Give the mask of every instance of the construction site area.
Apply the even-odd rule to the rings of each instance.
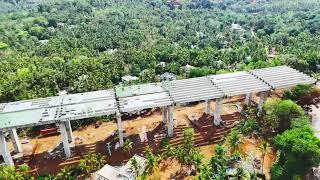
[[[78,164],[80,159],[85,155],[91,152],[95,153],[99,153],[107,156],[107,163],[113,165],[117,165],[128,160],[130,156],[120,148],[111,152],[111,157],[108,151],[107,144],[111,142],[111,146],[115,145],[118,139],[115,135],[117,131],[117,126],[116,122],[104,122],[97,128],[94,124],[79,128],[73,132],[74,142],[74,147],[72,150],[72,158],[65,159],[62,146],[58,147],[61,141],[61,136],[58,134],[49,136],[29,137],[24,137],[20,140],[22,141],[23,156],[17,159],[16,164],[28,164],[31,168],[33,173],[38,175],[44,173],[58,173],[64,166]],[[227,134],[241,119],[241,115],[237,106],[244,103],[244,97],[234,97],[224,101],[224,107],[221,116],[226,123],[226,127],[217,128],[213,125],[211,115],[207,116],[203,111],[205,107],[205,103],[197,103],[190,105],[177,107],[174,112],[174,136],[169,142],[174,146],[182,145],[183,134],[183,130],[190,127],[195,129],[195,133],[194,140],[195,146],[199,147],[203,153],[207,158],[211,157],[214,151],[214,145],[222,140]],[[134,119],[124,120],[123,124],[126,138],[130,139],[134,142],[134,146],[132,154],[142,154],[144,148],[148,145],[155,149],[159,147],[161,141],[166,135],[166,129],[162,121],[161,111],[158,108]],[[147,136],[147,140],[142,143],[139,135],[146,132]],[[167,168],[170,172],[161,171],[168,176],[173,173],[173,168]],[[8,143],[10,151],[14,151],[12,142]],[[248,139],[246,146],[250,147],[251,141]],[[253,99],[258,100],[257,95]],[[176,172],[180,169],[176,167]],[[272,97],[277,99],[277,96]],[[214,107],[214,102],[211,106]],[[190,121],[195,119],[195,122]]]
[[[0,104],[0,133],[1,153],[5,164],[10,165],[28,164],[31,168],[31,173],[38,175],[57,172],[67,165],[73,165],[79,163],[80,159],[90,152],[106,155],[108,164],[118,165],[129,160],[133,154],[143,155],[144,147],[149,146],[155,150],[159,149],[162,140],[167,137],[174,148],[183,143],[183,131],[188,128],[193,128],[195,132],[193,137],[194,145],[199,148],[207,159],[212,156],[216,144],[223,141],[228,132],[247,116],[244,107],[249,105],[257,109],[258,114],[262,113],[263,104],[268,100],[279,98],[282,89],[290,88],[300,84],[314,84],[316,80],[294,69],[284,66],[275,67],[255,70],[248,72],[240,72],[174,81],[128,86],[118,86],[114,89],[84,93],[64,95],[48,98]],[[259,152],[255,149],[260,142],[258,138],[251,137],[246,139],[241,148],[241,153],[248,156],[259,156]],[[97,117],[108,116],[111,121],[107,122],[98,121],[94,124],[73,129],[72,126],[82,119]],[[168,164],[161,164],[162,170],[154,175],[166,180],[178,166],[171,168],[167,167],[174,165],[174,160]],[[129,154],[123,150],[124,139],[130,139],[133,143],[133,150]],[[275,158],[274,152],[269,154],[264,162],[265,169],[269,169]],[[46,127],[39,130],[39,134],[29,134],[23,130],[27,127],[37,127]],[[7,134],[12,140],[7,142],[6,138]],[[18,137],[17,128],[22,131]]]

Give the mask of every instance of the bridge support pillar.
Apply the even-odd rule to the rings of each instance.
[[[71,153],[69,141],[66,125],[66,123],[65,122],[61,122],[59,125],[60,131],[62,138],[63,146],[66,157],[67,158],[71,157]]]
[[[119,139],[119,143],[120,147],[123,147],[124,143],[123,127],[122,126],[121,114],[118,112],[116,113],[117,123],[118,133]]]
[[[7,146],[7,144],[4,133],[1,130],[0,133],[0,151],[6,165],[10,166],[14,166],[14,163],[11,155]]]
[[[173,137],[174,121],[173,116],[174,106],[170,106],[166,109],[168,110],[168,137]]]
[[[209,100],[205,100],[205,113],[207,114],[211,114],[211,110],[210,103],[211,100],[207,99]]]
[[[66,125],[67,135],[69,143],[71,143],[73,140],[73,135],[72,128],[70,120],[65,122]]]
[[[221,118],[221,112],[222,108],[223,98],[220,98],[216,99],[215,111],[214,116],[214,125],[217,126],[221,123],[222,119]]]
[[[20,142],[19,139],[16,129],[17,128],[13,128],[9,130],[10,137],[12,141],[14,149],[16,153],[22,153],[22,147]]]
[[[246,93],[245,101],[246,106],[247,105],[251,105],[252,97],[252,93],[248,93],[247,95]]]
[[[261,115],[263,110],[263,106],[265,102],[267,99],[268,95],[268,91],[262,91],[264,92],[260,92],[260,98],[258,106],[258,115]]]
[[[168,120],[168,111],[167,107],[163,107],[162,110],[162,115],[163,123],[166,124],[167,124]]]

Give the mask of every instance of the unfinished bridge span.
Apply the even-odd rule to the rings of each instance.
[[[120,146],[123,146],[123,131],[121,115],[127,113],[138,112],[146,109],[155,108],[162,108],[162,116],[167,128],[167,133],[169,137],[173,136],[174,124],[173,113],[175,105],[203,101],[205,102],[205,106],[204,113],[214,115],[213,125],[219,125],[222,121],[220,115],[222,108],[224,98],[242,95],[246,95],[245,104],[251,104],[252,93],[259,93],[260,97],[258,105],[259,114],[262,112],[262,106],[266,100],[269,92],[276,89],[291,88],[299,84],[314,84],[316,80],[305,74],[286,66],[279,66],[274,67],[216,75],[211,75],[203,77],[169,81],[129,86],[118,85],[113,89],[74,94],[70,94],[52,97],[6,103],[0,104],[0,151],[6,165],[14,165],[14,161],[9,151],[5,137],[5,132],[8,132],[13,143],[15,153],[21,153],[22,150],[17,133],[17,128],[31,127],[48,124],[56,124],[59,126],[65,154],[68,159],[71,155],[70,144],[72,141],[72,131],[70,121],[108,115],[115,115],[117,123],[119,142]],[[214,111],[210,106],[210,101],[215,101],[216,105]]]

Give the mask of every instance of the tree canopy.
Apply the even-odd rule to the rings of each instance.
[[[264,108],[266,112],[266,118],[272,125],[277,131],[282,132],[289,128],[292,120],[299,118],[304,116],[304,110],[298,105],[292,101],[290,100],[275,100],[269,102],[265,104]]]
[[[315,136],[310,127],[305,127],[301,128],[296,128],[289,130],[285,131],[283,134],[279,135],[275,138],[275,144],[281,151],[280,159],[278,163],[272,168],[278,170],[273,174],[275,179],[291,179],[297,175],[302,177],[313,167],[319,165],[320,161],[320,139]]]
[[[244,0],[235,1],[231,0],[220,1],[196,0],[173,1],[169,4],[164,0],[124,0],[120,1],[110,0],[41,0],[31,4],[27,1],[1,1],[0,20],[0,102],[51,96],[56,95],[59,90],[67,90],[71,93],[110,88],[119,83],[123,75],[131,75],[138,76],[140,82],[158,81],[157,76],[165,72],[177,74],[179,78],[204,76],[210,73],[219,73],[228,71],[243,70],[285,64],[289,65],[307,73],[317,73],[316,65],[320,63],[320,56],[318,47],[320,27],[319,4],[317,0],[303,1],[278,0],[255,3]],[[182,68],[187,63],[197,68],[188,73]],[[158,64],[162,62],[167,64],[163,67]],[[270,55],[276,55],[270,59]],[[270,53],[273,48],[275,52]]]

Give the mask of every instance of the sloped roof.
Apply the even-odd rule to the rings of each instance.
[[[101,179],[110,180],[131,180],[135,179],[136,176],[141,175],[141,171],[142,173],[145,169],[145,158],[142,157],[137,155],[134,155],[124,166],[118,167],[114,167],[107,164],[102,169],[98,170],[95,174],[96,177],[93,179],[98,180],[103,180]],[[136,173],[131,170],[131,163],[133,159],[135,159],[140,167],[140,173],[139,171],[137,175],[134,174]]]

